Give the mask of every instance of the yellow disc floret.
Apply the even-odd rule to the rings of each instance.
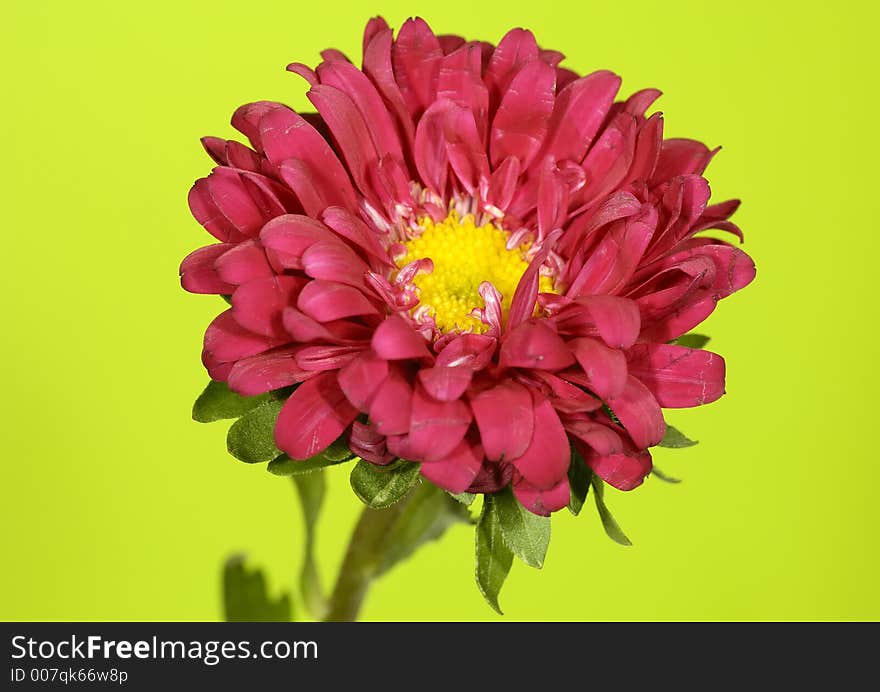
[[[478,291],[480,284],[485,281],[491,282],[501,294],[503,315],[507,315],[517,284],[528,266],[526,255],[530,245],[522,244],[512,249],[505,247],[510,234],[490,222],[477,226],[472,215],[461,217],[453,210],[443,221],[436,223],[427,217],[418,221],[423,233],[404,243],[407,253],[396,261],[399,268],[413,261],[428,258],[433,262],[433,272],[418,274],[413,281],[419,291],[419,308],[432,317],[441,332],[464,331],[484,333],[489,327],[470,313],[476,308],[485,308],[484,302]],[[555,292],[552,280],[542,275],[539,290],[543,292]]]

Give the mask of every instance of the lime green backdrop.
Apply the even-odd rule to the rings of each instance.
[[[137,3],[16,1],[7,7],[0,47],[4,65],[2,183],[2,437],[0,613],[1,619],[182,620],[219,618],[218,569],[226,554],[239,550],[269,570],[275,591],[293,582],[303,529],[291,484],[226,456],[224,423],[205,426],[190,421],[190,405],[207,380],[198,359],[203,328],[222,305],[218,298],[186,295],[176,282],[179,259],[211,239],[189,215],[185,197],[191,182],[211,168],[197,138],[206,134],[233,136],[228,120],[237,104],[262,98],[306,106],[303,81],[283,70],[292,59],[315,64],[320,49],[331,45],[359,58],[362,24],[380,12],[396,27],[410,14],[422,14],[437,31],[496,41],[513,25],[530,27],[544,46],[561,49],[579,72],[609,67],[623,75],[625,93],[650,85],[662,88],[668,135],[694,137],[724,148],[708,171],[717,200],[738,196],[745,201],[737,217],[759,270],[755,284],[723,303],[704,327],[728,362],[728,395],[703,410],[673,411],[668,419],[702,443],[691,450],[659,450],[658,467],[686,480],[675,487],[651,480],[632,494],[609,491],[609,504],[636,545],[625,549],[606,539],[591,506],[580,518],[557,514],[546,567],[541,572],[516,564],[500,599],[511,619],[877,619],[880,615],[875,427],[877,320],[877,12],[867,3],[769,2],[539,2],[507,1],[256,3],[226,0]],[[364,610],[365,619],[496,619],[473,585],[472,531],[459,526],[377,584]],[[325,580],[331,579],[359,507],[342,468],[335,469],[319,541]]]

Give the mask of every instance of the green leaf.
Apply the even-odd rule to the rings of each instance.
[[[331,462],[339,463],[353,459],[355,456],[351,451],[345,438],[342,435],[320,454]]]
[[[318,470],[343,463],[343,461],[339,461],[328,459],[322,454],[317,455],[305,460],[293,460],[286,455],[282,454],[269,462],[267,469],[270,473],[280,476],[289,476],[306,475]]]
[[[228,558],[223,571],[223,592],[225,620],[229,622],[291,622],[292,612],[290,597],[287,593],[282,593],[278,599],[271,599],[268,595],[265,576],[259,568],[251,570],[246,567],[244,557],[239,555]]]
[[[270,399],[271,395],[267,394],[251,397],[244,397],[230,390],[226,383],[211,380],[205,389],[195,402],[192,411],[192,416],[195,421],[206,423],[219,420],[237,418]]]
[[[247,463],[258,463],[273,460],[281,454],[275,445],[274,438],[274,425],[284,401],[271,399],[261,405],[249,411],[233,424],[228,431],[227,440],[227,449],[236,458]]]
[[[678,345],[694,349],[702,349],[710,341],[710,337],[705,335],[695,333],[691,333],[680,336],[673,342]]]
[[[305,528],[305,539],[303,545],[303,559],[299,581],[300,591],[305,607],[314,618],[320,620],[326,615],[327,605],[321,584],[314,553],[316,527],[326,490],[324,472],[293,476],[293,481],[299,494]]]
[[[570,490],[570,501],[568,505],[569,511],[575,516],[579,515],[589,491],[592,476],[592,472],[578,452],[572,448],[572,456],[569,468],[568,475]]]
[[[676,484],[681,483],[681,479],[676,478],[669,476],[665,474],[659,469],[658,469],[655,464],[652,468],[650,475],[664,482],[669,483]]]
[[[503,539],[512,552],[530,567],[542,568],[550,540],[551,530],[550,518],[536,515],[526,509],[515,496],[511,488],[507,487],[493,496],[493,505],[499,521]]]
[[[512,564],[513,554],[506,544],[502,536],[500,522],[492,495],[485,495],[483,507],[475,532],[475,577],[479,590],[489,605],[497,612],[503,615],[498,600],[498,596]]]
[[[350,478],[351,485],[358,498],[368,506],[375,509],[382,509],[391,506],[403,498],[413,485],[419,482],[419,464],[409,462],[401,460],[383,468],[361,459],[352,471]]]
[[[686,448],[698,444],[698,442],[690,439],[677,429],[672,426],[667,425],[663,439],[657,445],[668,448]]]
[[[410,556],[425,543],[440,538],[449,527],[457,523],[472,523],[469,511],[465,506],[456,501],[445,492],[429,483],[422,483],[414,491],[400,515],[387,533],[384,542],[385,546],[377,568],[375,576],[379,576]]]
[[[632,546],[631,542],[622,530],[608,509],[604,501],[604,482],[593,474],[592,480],[592,484],[594,491],[594,499],[605,531],[609,538],[622,545],[627,546]]]
[[[448,493],[450,497],[454,498],[458,502],[466,506],[470,506],[474,502],[476,495],[471,493],[465,492],[460,493]]]

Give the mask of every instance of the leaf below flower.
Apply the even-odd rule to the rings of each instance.
[[[531,567],[539,568],[543,566],[551,535],[550,517],[539,516],[527,510],[514,495],[511,489],[507,487],[493,496],[493,505],[497,514],[504,541],[517,557]]]
[[[599,515],[606,533],[609,538],[622,545],[631,547],[632,543],[624,533],[616,521],[607,507],[604,500],[604,482],[593,474],[592,480],[592,484],[594,491],[594,498]]]
[[[247,569],[243,555],[237,555],[228,559],[224,567],[223,580],[224,616],[227,622],[289,622],[293,618],[290,598],[287,593],[282,593],[279,598],[273,599],[268,595],[265,577],[261,569]]]
[[[280,410],[285,402],[271,399],[261,405],[249,411],[236,421],[230,428],[227,435],[227,449],[236,458],[247,463],[260,463],[273,460],[281,454],[274,441],[274,426]]]
[[[568,476],[571,495],[568,507],[569,511],[575,516],[579,515],[588,494],[591,484],[592,472],[578,452],[572,448],[572,457],[568,472]]]
[[[382,509],[391,506],[403,498],[413,485],[419,482],[420,478],[419,472],[420,468],[419,464],[401,460],[387,467],[379,467],[361,459],[352,471],[350,479],[351,485],[356,495],[368,506],[375,509]]]
[[[710,340],[710,337],[705,335],[694,333],[689,333],[681,336],[674,340],[674,343],[678,345],[694,349],[701,349],[707,345]]]
[[[475,577],[480,591],[489,605],[497,612],[503,615],[498,600],[498,596],[512,564],[513,554],[502,538],[500,520],[496,511],[492,495],[485,495],[483,509],[475,531]]]
[[[650,475],[664,482],[669,483],[676,484],[681,483],[681,479],[676,478],[669,476],[665,474],[659,469],[658,469],[655,464],[652,468]]]
[[[264,394],[252,397],[244,397],[232,391],[225,382],[211,380],[205,389],[195,402],[192,411],[192,417],[195,421],[205,423],[226,419],[238,418],[254,408],[261,405],[271,398],[271,394]]]
[[[695,446],[698,442],[690,439],[679,430],[668,424],[663,438],[657,446],[669,448],[685,448]]]
[[[306,475],[324,468],[340,464],[348,460],[334,460],[326,458],[322,453],[305,460],[298,460],[292,459],[283,453],[268,463],[267,469],[270,473],[280,476],[291,476]]]

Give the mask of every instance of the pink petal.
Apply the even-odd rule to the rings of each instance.
[[[372,339],[372,346],[377,355],[388,360],[421,359],[429,356],[426,342],[405,319],[397,315],[390,315],[376,330]]]
[[[414,130],[413,121],[402,94],[394,75],[391,58],[393,39],[391,29],[378,29],[365,44],[363,64],[363,70],[372,80],[396,116],[406,140],[411,148],[414,137]]]
[[[315,184],[330,201],[356,210],[355,194],[345,169],[323,136],[299,115],[287,108],[278,108],[263,116],[259,121],[260,134],[270,161],[277,164],[291,158],[303,161],[313,173],[315,177]]]
[[[513,381],[505,381],[492,388],[484,391],[472,398],[470,403],[480,434],[483,447],[487,458],[491,461],[517,459],[527,450],[531,443],[536,424],[532,399],[527,388]]]
[[[438,401],[426,393],[421,385],[417,385],[413,394],[409,434],[409,444],[417,459],[427,462],[440,460],[452,453],[462,440],[470,425],[472,418],[471,412],[466,404],[460,400],[450,401]]]
[[[285,269],[303,269],[302,257],[308,248],[321,241],[334,242],[335,236],[325,225],[306,216],[289,214],[270,220],[263,228],[260,234],[260,241],[265,248],[269,260],[279,273]]]
[[[239,360],[233,366],[228,376],[228,383],[231,389],[244,396],[254,396],[285,387],[304,380],[313,374],[298,367],[296,356],[301,347],[297,346],[271,351]]]
[[[437,99],[447,99],[466,109],[472,114],[480,142],[485,142],[489,104],[488,90],[481,77],[482,65],[482,52],[478,43],[463,44],[453,52],[447,54],[441,61],[438,78]]]
[[[550,489],[557,485],[567,474],[571,456],[569,441],[558,416],[548,400],[541,398],[534,403],[534,430],[530,444],[524,453],[517,458],[512,458],[511,462],[524,477],[528,483],[539,489]]]
[[[609,71],[597,71],[574,81],[558,92],[549,125],[549,129],[544,152],[555,160],[570,160],[581,162],[607,114],[621,83],[621,78]]]
[[[367,411],[373,396],[389,375],[388,362],[369,351],[365,351],[338,372],[338,381],[340,386],[347,398],[354,406],[363,411]]]
[[[237,322],[250,331],[269,337],[283,338],[285,332],[282,320],[282,311],[294,302],[306,281],[299,277],[281,276],[255,280],[238,287],[232,296],[232,310]]]
[[[519,325],[506,334],[500,350],[500,366],[505,367],[513,367],[554,371],[563,369],[574,363],[575,359],[565,342],[545,320],[530,320]]]
[[[488,461],[484,461],[478,473],[471,484],[466,491],[472,493],[493,493],[503,489],[509,485],[513,476],[514,472],[512,465],[505,463],[500,463]]]
[[[717,151],[711,151],[702,143],[694,140],[684,139],[665,139],[663,144],[658,163],[654,172],[653,178],[654,182],[662,182],[671,179],[676,176],[690,174],[702,174]]]
[[[619,395],[605,401],[621,422],[637,447],[642,449],[659,443],[664,436],[666,427],[660,407],[651,392],[636,377],[628,376],[624,391]]]
[[[496,166],[509,156],[517,156],[524,170],[530,165],[542,144],[548,128],[548,120],[554,106],[555,70],[542,61],[533,61],[522,68],[510,84],[493,119],[490,137],[490,152],[492,165]]]
[[[394,460],[394,456],[387,451],[386,438],[376,432],[372,426],[363,424],[356,419],[352,425],[348,443],[352,453],[372,463],[385,466]]]
[[[391,266],[388,253],[379,240],[378,234],[357,217],[344,208],[334,206],[326,209],[323,214],[321,220],[338,235],[376,260],[384,266]]]
[[[492,98],[495,108],[500,101],[502,94],[507,90],[513,77],[528,63],[537,59],[539,53],[537,44],[534,36],[530,31],[520,28],[514,28],[507,32],[492,53],[484,78],[491,91]]]
[[[204,350],[212,355],[217,362],[231,362],[257,354],[284,343],[286,339],[273,338],[254,333],[241,326],[233,315],[231,308],[219,314],[207,328],[204,339]]]
[[[582,205],[586,207],[598,202],[613,191],[622,183],[631,167],[638,130],[638,122],[635,117],[625,113],[620,113],[613,119],[590,149],[582,164],[589,182],[582,191]]]
[[[633,347],[627,354],[630,375],[640,380],[652,393],[661,407],[670,408],[681,408],[697,406],[715,401],[724,393],[725,365],[721,356],[705,350],[691,349],[678,345],[641,343]]]
[[[315,280],[307,283],[299,294],[297,301],[297,306],[302,312],[320,322],[328,322],[348,317],[367,315],[378,315],[378,311],[360,290],[347,285],[325,280]]]
[[[610,485],[620,490],[629,491],[641,485],[652,469],[652,461],[650,453],[644,450],[627,453],[619,453],[603,456],[591,454],[587,456],[585,460],[594,473]]]
[[[442,459],[422,464],[420,474],[435,485],[452,493],[462,493],[469,487],[480,470],[483,462],[483,454],[479,444],[472,444],[463,439],[450,454]]]
[[[587,338],[578,338],[568,343],[586,376],[588,389],[606,401],[619,395],[623,392],[627,381],[627,368],[625,356],[622,351],[610,348],[593,339]]]
[[[377,432],[383,435],[403,435],[409,431],[413,392],[410,385],[398,370],[392,369],[386,379],[381,383],[374,396],[369,408],[369,417]]]
[[[565,294],[572,296],[596,294],[612,294],[620,290],[631,278],[651,239],[657,223],[657,213],[655,209],[646,205],[639,215],[616,221],[591,255]]]
[[[357,254],[341,242],[335,239],[331,241],[321,241],[310,246],[302,255],[302,263],[305,273],[314,279],[325,279],[344,283],[359,288],[365,289],[364,276],[370,269]]]
[[[561,309],[555,321],[561,333],[577,336],[590,336],[599,335],[607,345],[613,348],[627,348],[633,344],[639,336],[641,325],[639,306],[634,300],[615,296],[599,295],[579,297],[572,303]]]
[[[570,436],[579,440],[591,448],[596,454],[605,456],[617,454],[624,452],[624,446],[620,436],[608,426],[595,422],[585,417],[569,417],[564,420],[564,427]]]
[[[207,190],[215,206],[237,231],[245,237],[251,237],[259,232],[266,219],[245,186],[239,174],[231,170],[220,167],[215,169],[206,180]]]
[[[494,171],[491,175],[485,202],[501,212],[506,211],[512,200],[516,189],[516,185],[522,168],[518,158],[514,156],[509,156]]]
[[[426,22],[419,18],[409,18],[400,29],[392,53],[392,61],[396,80],[410,112],[414,117],[418,117],[435,99],[437,79],[443,52],[437,39]]]
[[[550,489],[540,489],[532,485],[526,479],[521,479],[513,484],[513,492],[519,502],[528,510],[534,514],[541,516],[550,516],[552,512],[558,511],[568,505],[570,498],[570,486],[567,477],[563,477]]]
[[[557,375],[537,370],[529,374],[546,386],[548,394],[555,409],[561,413],[576,413],[593,411],[602,407],[602,401],[585,392],[579,387],[572,384],[559,375],[568,375],[568,372]]]
[[[273,277],[273,272],[267,260],[265,252],[255,239],[238,244],[216,260],[215,265],[218,275],[225,281],[231,284],[240,285],[256,279]]]
[[[275,444],[293,459],[307,459],[324,450],[339,437],[358,415],[358,411],[348,402],[336,381],[336,373],[323,373],[308,380],[298,387],[281,409],[275,427]]]
[[[224,243],[219,243],[199,248],[188,255],[180,265],[181,284],[184,289],[192,293],[230,295],[236,286],[224,281],[218,274],[214,266],[215,260],[229,251],[232,246]]]
[[[296,357],[298,366],[308,372],[332,370],[336,371],[346,366],[363,351],[363,345],[357,344],[355,345],[306,345],[301,348]]]
[[[376,149],[380,156],[388,154],[400,161],[404,158],[394,123],[377,90],[366,76],[350,62],[335,61],[322,63],[317,69],[317,74],[323,84],[329,85],[345,93],[351,98],[364,120]]]
[[[441,195],[445,194],[449,163],[445,137],[446,119],[447,115],[454,106],[452,102],[443,100],[433,103],[420,119],[415,133],[414,148],[414,157],[417,170],[422,181],[436,193]]]
[[[474,371],[466,366],[450,367],[436,366],[434,367],[421,369],[418,374],[419,380],[428,394],[439,401],[451,401],[459,399],[464,393],[471,382]]]
[[[497,345],[497,339],[491,336],[475,334],[462,334],[447,342],[438,355],[436,361],[437,366],[453,367],[464,366],[476,371],[482,370],[490,364]]]
[[[285,329],[294,341],[305,343],[318,340],[324,341],[334,344],[352,344],[360,341],[358,335],[344,334],[340,327],[346,324],[345,320],[331,323],[322,324],[293,307],[289,307],[282,312],[282,321]]]
[[[236,228],[220,211],[215,204],[208,190],[207,178],[202,178],[195,182],[188,195],[188,203],[193,216],[209,233],[222,242],[240,242],[243,238]]]

